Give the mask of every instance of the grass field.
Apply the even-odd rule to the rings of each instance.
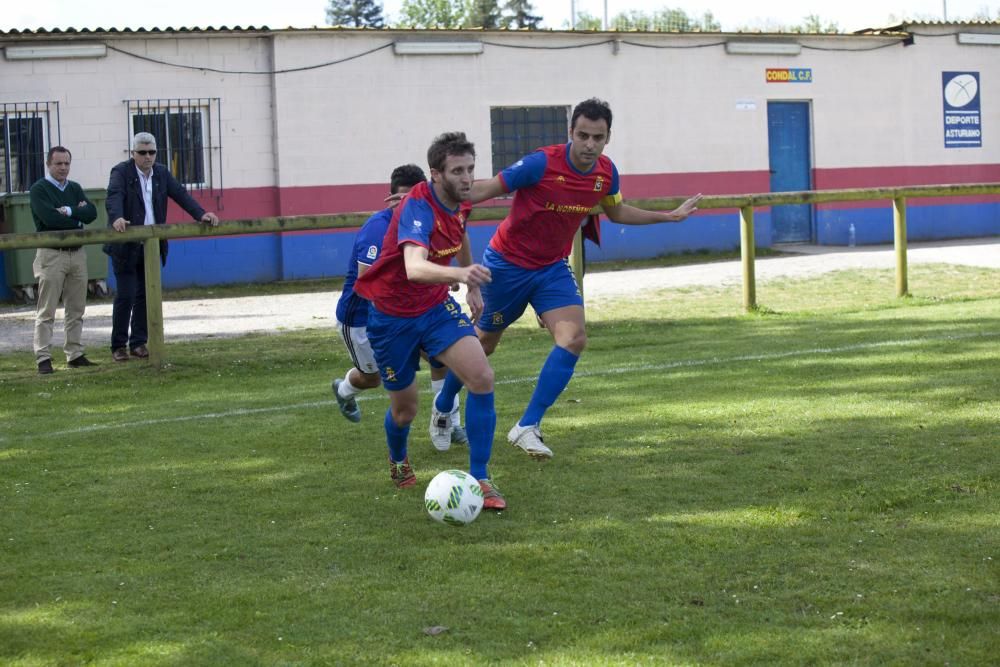
[[[996,271],[921,265],[910,269],[911,299],[894,300],[892,272],[848,272],[758,287],[760,313],[739,315],[739,289],[674,291],[589,306],[590,344],[569,387],[542,425],[556,458],[539,464],[505,444],[505,433],[522,411],[551,341],[529,321],[515,325],[491,360],[497,373],[498,428],[491,470],[511,507],[459,530],[433,523],[422,508],[422,489],[437,471],[467,465],[465,449],[434,453],[426,433],[428,393],[411,435],[411,456],[420,484],[400,493],[389,482],[381,420],[388,401],[380,390],[365,395],[362,424],[349,424],[338,414],[328,382],[347,368],[347,356],[330,330],[170,345],[163,372],[135,362],[37,377],[30,354],[0,355],[0,665],[622,665],[729,664],[996,665],[1000,654],[1000,456],[1000,280]]]

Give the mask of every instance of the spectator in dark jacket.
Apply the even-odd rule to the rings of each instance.
[[[120,163],[111,170],[106,202],[109,226],[122,233],[130,225],[165,224],[168,196],[196,220],[218,225],[218,218],[214,213],[205,211],[163,165],[156,162],[156,139],[151,133],[139,132],[132,139],[132,159]],[[129,355],[146,359],[149,354],[146,345],[148,341],[143,243],[138,242],[106,244],[103,249],[110,255],[117,285],[117,294],[114,300],[111,345],[113,360],[122,362],[129,361]],[[161,242],[161,262],[166,263],[166,243]]]

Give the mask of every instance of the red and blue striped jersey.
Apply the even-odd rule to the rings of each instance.
[[[593,207],[599,204],[615,205],[621,202],[618,171],[610,158],[602,155],[587,173],[580,172],[571,163],[569,157],[570,143],[540,148],[502,171],[499,176],[507,192],[514,192],[513,202],[509,213],[499,226],[489,245],[509,262],[527,269],[544,267],[566,258],[570,253],[574,236]]]
[[[395,210],[386,232],[379,258],[354,284],[355,292],[367,299],[382,313],[398,317],[416,317],[448,298],[449,285],[411,282],[407,276],[403,254],[403,244],[411,243],[427,248],[429,261],[445,266],[449,265],[462,246],[466,229],[466,221],[472,205],[463,201],[456,210],[448,209],[439,201],[430,183],[424,182],[414,186]]]

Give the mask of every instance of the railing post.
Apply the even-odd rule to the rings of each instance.
[[[582,298],[584,295],[584,286],[583,282],[585,268],[584,264],[583,237],[581,231],[578,230],[575,234],[569,260],[570,267],[576,279],[579,290]]]
[[[756,308],[755,279],[754,263],[755,259],[754,218],[754,211],[753,206],[745,206],[740,209],[740,226],[741,254],[743,278],[743,306],[745,312],[751,312]]]
[[[162,306],[162,289],[160,243],[159,238],[144,239],[144,265],[148,338],[147,345],[149,352],[149,361],[152,366],[159,368],[163,366],[165,354],[164,324]]]
[[[894,243],[896,259],[896,297],[903,297],[908,295],[907,243],[906,216],[906,197],[896,197],[894,201]]]

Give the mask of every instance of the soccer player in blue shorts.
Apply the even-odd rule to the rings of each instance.
[[[521,316],[529,303],[552,335],[555,344],[542,367],[533,394],[521,418],[508,433],[508,442],[536,458],[551,458],[552,452],[544,443],[540,429],[541,419],[571,380],[577,361],[587,343],[582,295],[567,261],[575,234],[593,207],[599,204],[609,219],[620,224],[639,225],[682,221],[695,211],[702,195],[693,196],[672,212],[647,211],[622,203],[617,167],[602,153],[610,138],[612,111],[606,102],[593,98],[578,104],[572,112],[569,143],[541,148],[508,167],[491,179],[474,183],[470,201],[476,203],[513,192],[513,202],[507,217],[502,221],[484,253],[483,265],[491,271],[492,281],[482,289],[485,307],[477,322],[478,334],[487,356],[493,352],[507,327]],[[435,402],[430,429],[432,438],[445,439],[451,426],[447,410],[461,386],[461,378],[449,373]]]
[[[457,132],[439,135],[427,151],[431,180],[414,186],[395,210],[384,238],[381,257],[355,282],[355,291],[371,302],[367,332],[390,403],[385,420],[391,480],[400,488],[413,486],[417,481],[407,456],[408,431],[419,407],[415,377],[421,351],[447,366],[469,389],[466,404],[466,426],[469,442],[470,473],[480,482],[486,509],[506,509],[506,502],[489,477],[488,468],[496,422],[494,402],[494,375],[471,322],[448,292],[453,282],[468,285],[467,302],[475,319],[483,312],[481,287],[490,281],[490,271],[472,260],[466,221],[471,206],[468,202],[474,180],[475,150],[464,134]],[[460,266],[451,266],[454,257]]]
[[[355,397],[366,389],[377,388],[381,383],[373,352],[367,335],[368,301],[355,293],[353,287],[356,280],[377,260],[396,203],[371,216],[359,230],[356,236],[341,295],[336,308],[337,325],[354,366],[341,378],[333,379],[331,386],[341,412],[348,421],[359,422],[362,414]],[[427,180],[423,170],[417,165],[409,164],[396,167],[390,175],[390,194],[406,194],[414,186]],[[458,396],[450,416],[455,427],[449,438],[439,449],[446,450],[453,444],[468,444],[467,434],[461,424]],[[431,388],[434,395],[442,389],[447,368],[437,362],[431,364]]]

